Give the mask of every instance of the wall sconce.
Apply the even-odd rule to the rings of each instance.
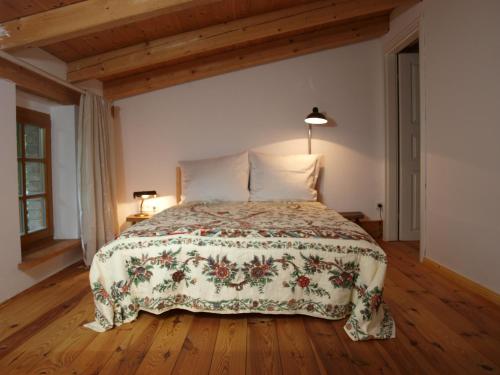
[[[328,121],[325,116],[321,113],[319,111],[317,107],[314,107],[311,113],[306,117],[304,121],[308,126],[308,153],[311,154],[311,147],[312,129],[312,125],[324,125],[328,123]]]
[[[139,191],[133,193],[133,197],[134,199],[139,198],[141,199],[140,211],[139,216],[149,216],[143,212],[143,208],[144,200],[154,198],[156,198],[157,194],[156,191]]]

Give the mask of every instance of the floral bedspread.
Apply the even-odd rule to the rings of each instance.
[[[387,262],[386,254],[363,229],[318,202],[245,202],[241,203],[197,203],[181,205],[165,210],[149,220],[136,224],[121,234],[119,238],[100,249],[94,258],[90,272],[90,281],[96,307],[96,321],[86,326],[95,330],[103,331],[136,319],[140,310],[157,314],[177,308],[193,311],[229,314],[238,313],[300,314],[327,319],[348,318],[344,328],[352,340],[392,338],[395,334],[394,321],[383,302],[382,295]]]

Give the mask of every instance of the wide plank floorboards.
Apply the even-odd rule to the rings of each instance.
[[[301,316],[229,315],[197,314],[176,310],[157,316],[142,312],[138,320],[101,334],[82,328],[83,323],[93,320],[93,304],[88,282],[88,271],[80,265],[72,266],[0,305],[0,374],[268,374],[487,374],[500,373],[500,307],[467,290],[418,263],[418,246],[414,243],[380,243],[388,254],[389,262],[384,296],[397,323],[397,337],[392,340],[361,342],[352,342],[343,331],[344,321],[331,321]]]

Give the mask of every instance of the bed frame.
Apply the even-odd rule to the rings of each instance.
[[[182,186],[181,169],[178,165],[176,168],[176,203],[179,204],[181,200],[182,192]]]

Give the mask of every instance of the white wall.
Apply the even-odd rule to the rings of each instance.
[[[427,242],[426,256],[500,293],[500,222],[498,217],[500,210],[500,53],[500,0],[482,0],[480,6],[472,0],[426,0],[423,5],[422,30],[424,43],[421,49],[425,90],[425,101],[427,185],[426,201],[427,207]]]
[[[378,218],[376,203],[383,202],[384,185],[383,71],[379,40],[355,45],[308,55],[185,84],[121,100],[115,103],[120,109],[120,154],[123,164],[119,169],[119,219],[122,224],[126,215],[136,211],[137,207],[132,198],[132,191],[155,188],[160,195],[175,196],[175,168],[178,160],[212,157],[254,148],[273,153],[307,153],[307,132],[303,119],[316,105],[336,122],[336,126],[313,129],[313,153],[324,154],[324,174],[322,190],[326,204],[338,210],[359,210],[373,218]]]
[[[103,96],[103,83],[99,80],[98,80],[92,79],[94,80],[89,80],[83,81],[76,83],[76,87],[77,86],[94,94],[99,96]]]
[[[382,38],[382,43],[384,52],[390,52],[401,49],[399,47],[405,47],[412,35],[414,30],[418,28],[422,13],[422,3],[419,2],[396,17],[391,19],[390,24],[390,29]]]
[[[24,108],[48,114],[50,114],[50,107],[58,104],[48,99],[43,98],[21,90],[16,88],[16,105]]]
[[[0,207],[2,207],[2,215],[0,221],[0,251],[2,258],[0,265],[0,302],[16,294],[71,264],[81,258],[81,252],[70,252],[52,259],[28,272],[21,271],[16,267],[21,261],[21,255],[19,231],[19,215],[18,206],[16,130],[16,91],[15,84],[9,81],[0,80],[0,175],[2,179],[0,186]]]
[[[53,75],[66,81],[67,75],[67,64],[63,61],[57,58],[51,54],[42,49],[38,48],[28,48],[12,52],[12,55]]]
[[[52,180],[54,231],[54,239],[74,239],[79,238],[79,227],[77,197],[76,156],[76,135],[77,107],[72,105],[64,106],[59,105],[50,107],[51,123],[51,140],[52,162]]]

